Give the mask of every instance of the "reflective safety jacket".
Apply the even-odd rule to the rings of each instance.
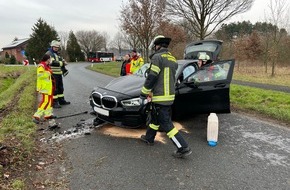
[[[172,105],[175,97],[175,76],[178,65],[174,56],[171,55],[167,48],[162,48],[156,52],[152,57],[151,60],[150,69],[141,92],[142,95],[148,95],[151,91],[152,93],[152,102],[163,105]]]
[[[42,62],[38,65],[37,70],[37,91],[44,94],[51,95],[53,94],[53,86],[52,73],[51,69],[47,66],[45,62]]]
[[[51,63],[50,66],[53,73],[54,74],[58,74],[62,75],[63,74],[62,69],[62,68],[64,65],[64,64],[61,57],[55,52],[51,49],[50,49],[45,53],[49,55],[50,55],[51,59]]]
[[[144,62],[143,58],[139,56],[136,56],[132,58],[130,64],[131,64],[130,67],[130,73],[132,73],[132,74],[139,70],[144,63]]]

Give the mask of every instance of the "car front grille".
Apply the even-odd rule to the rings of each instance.
[[[113,109],[113,108],[117,107],[117,101],[116,97],[107,95],[102,95],[102,94],[97,92],[93,92],[92,95],[93,102],[96,106],[105,108],[106,109]]]
[[[100,93],[94,92],[93,91],[92,96],[94,104],[98,106],[98,107],[102,107],[101,104],[101,99],[102,95]]]

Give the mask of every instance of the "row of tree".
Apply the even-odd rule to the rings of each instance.
[[[225,21],[238,14],[246,11],[253,5],[253,0],[185,0],[181,1],[177,0],[129,0],[122,4],[119,18],[120,26],[120,30],[110,42],[107,34],[98,32],[94,30],[90,31],[77,31],[74,35],[74,31],[57,33],[56,30],[40,18],[32,29],[33,31],[27,49],[27,53],[29,57],[39,58],[47,49],[52,39],[59,39],[62,43],[62,53],[69,61],[84,60],[84,56],[90,51],[106,50],[111,47],[117,48],[120,53],[122,49],[135,48],[140,50],[146,61],[148,61],[150,51],[148,48],[151,41],[156,35],[161,34],[173,38],[170,47],[173,54],[178,58],[182,58],[185,45],[189,42],[196,40],[201,40],[207,38],[216,38],[224,40],[228,46],[236,47],[237,51],[241,45],[248,45],[240,42],[244,41],[253,43],[262,48],[245,48],[240,52],[244,52],[243,57],[233,52],[233,48],[229,48],[232,53],[230,55],[240,59],[246,59],[253,60],[253,54],[267,59],[267,55],[260,55],[272,53],[272,59],[265,62],[272,61],[273,68],[278,59],[273,62],[273,57],[278,57],[282,37],[287,37],[287,31],[283,28],[279,29],[279,25],[278,21],[282,19],[283,7],[286,3],[285,0],[279,0],[271,1],[271,12],[273,13],[269,22],[261,22],[253,24],[248,21],[238,23],[224,24]]]
[[[181,1],[177,0],[129,0],[122,4],[119,18],[121,34],[131,48],[141,49],[147,61],[149,54],[148,47],[151,41],[156,35],[161,33],[172,37],[173,41],[172,46],[182,46],[187,40],[202,39],[211,35],[216,28],[224,21],[239,13],[247,11],[251,6],[254,0],[234,0],[230,1],[224,0],[185,0]],[[32,29],[33,33],[27,49],[27,53],[29,57],[34,57],[39,58],[39,55],[46,50],[49,43],[52,39],[66,39],[66,36],[58,36],[57,32],[44,21],[40,18]],[[63,50],[66,50],[66,47],[71,51],[77,51],[76,48],[67,47],[67,45],[71,46],[76,36],[77,41],[83,52],[87,53],[94,50],[107,49],[107,35],[100,34],[96,31],[79,31],[75,34],[71,31],[69,34],[67,42],[63,43]],[[74,53],[67,52],[67,55],[71,54],[68,59],[73,60]],[[75,56],[79,56],[78,52]]]
[[[33,31],[28,42],[26,49],[26,55],[31,61],[34,57],[36,60],[40,60],[43,55],[48,49],[52,40],[58,40],[62,42],[61,53],[68,61],[85,61],[85,55],[87,55],[89,51],[96,51],[104,46],[106,40],[104,36],[95,31],[78,31],[77,34],[79,36],[78,40],[73,31],[68,32],[70,33],[61,32],[57,33],[54,27],[47,24],[47,22],[40,18],[34,26],[33,25],[32,31]]]

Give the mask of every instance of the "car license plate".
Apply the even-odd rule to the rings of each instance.
[[[109,111],[98,107],[94,107],[94,111],[98,113],[99,114],[107,116],[109,116]]]

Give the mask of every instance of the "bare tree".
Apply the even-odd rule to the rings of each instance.
[[[59,31],[58,34],[60,39],[61,45],[62,46],[61,49],[66,50],[67,40],[68,42],[69,36],[69,32],[63,31]]]
[[[107,48],[109,39],[110,38],[107,32],[102,32],[101,36],[102,35],[103,36],[104,44],[104,50],[106,51],[109,49]]]
[[[252,5],[254,0],[167,0],[167,12],[172,18],[177,20],[184,19],[188,25],[187,24],[187,28],[192,34],[200,39],[203,39],[212,34],[219,25],[230,18],[237,14],[245,12],[250,9]]]
[[[98,32],[94,30],[90,31],[77,31],[76,33],[76,37],[82,50],[88,55],[89,52],[94,51],[99,51],[102,49],[106,49],[106,40],[104,36]]]
[[[157,33],[157,29],[159,22],[163,20],[165,8],[166,0],[128,0],[128,4],[122,5],[121,10],[120,23],[121,21],[121,28],[129,35],[134,37],[130,39],[135,39],[136,36],[139,41],[135,41],[133,45],[140,44],[145,51],[145,59],[148,60],[148,47],[152,39]],[[135,48],[137,47],[132,47]]]
[[[125,41],[125,45],[126,43],[129,47],[129,48],[133,49],[134,48],[140,49],[141,45],[141,41],[140,43],[138,35],[134,34],[128,34],[124,33],[123,36]]]
[[[178,24],[175,24],[168,21],[163,21],[162,23],[161,21],[158,31],[165,36],[167,36],[171,38],[172,39],[169,47],[170,49],[170,51],[176,58],[181,59],[183,58],[184,54],[184,49],[186,45],[188,39],[187,38],[186,31],[184,31],[184,28]]]
[[[284,48],[280,48],[281,46],[281,40],[283,36],[285,36],[285,27],[286,29],[289,22],[289,14],[288,16],[289,10],[289,5],[287,4],[288,0],[271,0],[269,5],[268,5],[270,12],[269,10],[269,15],[267,20],[275,26],[277,26],[277,29],[273,31],[270,35],[269,41],[266,43],[270,43],[269,50],[269,55],[271,58],[272,65],[271,76],[273,77],[275,74],[275,70],[278,59],[282,53],[283,49]],[[279,31],[279,28],[283,28],[281,29]]]
[[[119,54],[121,54],[122,49],[124,49],[126,45],[125,44],[125,40],[124,35],[120,32],[118,32],[114,37],[112,41],[109,43],[111,44],[109,44],[111,48],[114,48],[118,50]]]
[[[123,48],[122,47],[123,41],[121,32],[117,32],[119,33],[115,34],[112,40],[109,44],[110,48],[115,48],[119,50]]]
[[[58,33],[61,44],[61,55],[66,59],[68,59],[67,48],[67,42],[69,38],[69,33],[70,32],[60,31]]]

